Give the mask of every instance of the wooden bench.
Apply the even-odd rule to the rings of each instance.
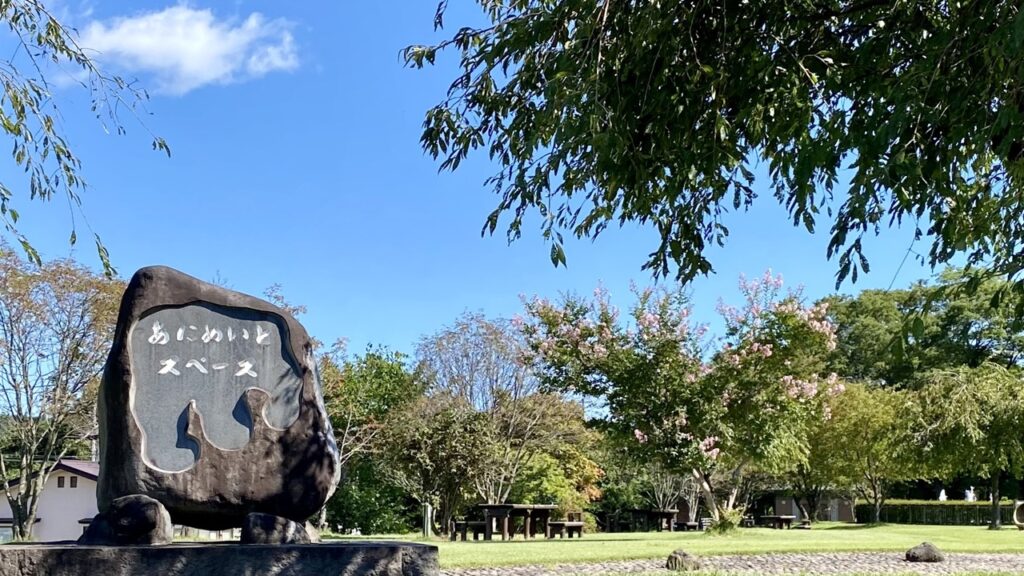
[[[679,531],[695,531],[700,530],[700,523],[696,522],[691,522],[688,521],[684,522],[675,522],[675,529]]]
[[[456,541],[457,535],[461,536],[461,541],[466,541],[468,533],[471,529],[473,534],[473,540],[478,540],[480,536],[485,535],[485,521],[480,521],[459,520],[453,521],[450,536],[450,541]]]
[[[563,538],[567,536],[571,539],[575,533],[577,539],[582,537],[584,524],[582,520],[582,513],[568,513],[567,520],[561,521],[547,521],[547,537],[552,540],[557,534],[559,538]]]

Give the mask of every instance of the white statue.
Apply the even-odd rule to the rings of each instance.
[[[964,500],[970,502],[976,502],[976,496],[972,485],[965,491]]]
[[[943,502],[948,500],[947,499],[947,495],[945,489],[941,489],[939,494],[938,496],[938,500]]]

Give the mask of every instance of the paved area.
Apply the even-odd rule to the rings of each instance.
[[[947,554],[946,562],[931,564],[907,563],[901,553],[827,553],[823,554],[779,554],[748,556],[721,556],[701,558],[706,571],[743,575],[766,574],[802,574],[825,575],[867,574],[906,574],[941,575],[969,573],[1011,573],[1024,575],[1024,554]],[[593,564],[573,564],[553,566],[524,566],[442,570],[443,576],[596,576],[630,574],[671,574],[664,567],[664,559],[608,562]]]

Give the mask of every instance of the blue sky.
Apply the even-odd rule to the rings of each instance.
[[[257,294],[279,282],[287,299],[309,307],[302,320],[312,334],[325,341],[347,337],[354,352],[373,342],[411,353],[417,340],[451,322],[465,310],[507,317],[521,310],[519,294],[555,297],[564,291],[589,294],[600,281],[624,307],[629,301],[629,281],[648,285],[652,277],[639,268],[656,244],[653,232],[635,227],[610,230],[596,241],[570,242],[567,268],[553,269],[538,229],[527,228],[523,239],[509,247],[503,234],[481,238],[481,225],[498,200],[482,183],[494,168],[484,157],[473,158],[454,174],[437,174],[436,164],[421,151],[418,141],[423,113],[440,99],[455,70],[451,56],[425,72],[404,69],[399,54],[404,45],[433,41],[433,1],[383,0],[352,2],[197,1],[188,3],[98,0],[87,4],[63,3],[61,11],[106,68],[134,78],[152,92],[144,127],[126,118],[127,136],[107,135],[89,114],[87,94],[69,87],[58,91],[65,127],[90,186],[83,196],[86,223],[78,216],[79,238],[87,238],[90,229],[101,235],[119,272],[126,277],[141,266],[163,263],[204,279],[222,278],[235,290]],[[832,292],[836,264],[825,259],[827,228],[814,236],[791,226],[766,189],[751,211],[727,218],[732,234],[725,248],[709,251],[718,273],[692,283],[696,318],[713,323],[717,298],[736,301],[738,274],[757,275],[770,267],[813,298]],[[72,256],[97,269],[100,265],[89,242],[69,248],[70,212],[63,200],[47,204],[21,202],[22,227],[46,258]],[[930,273],[912,259],[896,274],[912,238],[909,230],[887,232],[866,244],[873,272],[842,291],[905,285]],[[467,0],[452,0],[449,28],[480,20],[477,7]],[[147,130],[166,138],[174,154],[169,158],[150,150]],[[22,183],[4,176],[16,191]]]

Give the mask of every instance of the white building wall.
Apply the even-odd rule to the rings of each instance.
[[[84,518],[91,518],[97,514],[96,489],[97,485],[95,481],[61,470],[56,470],[50,477],[41,492],[37,514],[38,521],[33,528],[33,541],[44,542],[66,540],[76,540],[82,533],[84,526],[78,522]],[[8,518],[12,516],[9,501],[0,494],[0,517]],[[71,477],[77,477],[77,487],[71,488]],[[64,477],[64,487],[58,487],[58,477]],[[10,537],[9,528],[3,536]]]

